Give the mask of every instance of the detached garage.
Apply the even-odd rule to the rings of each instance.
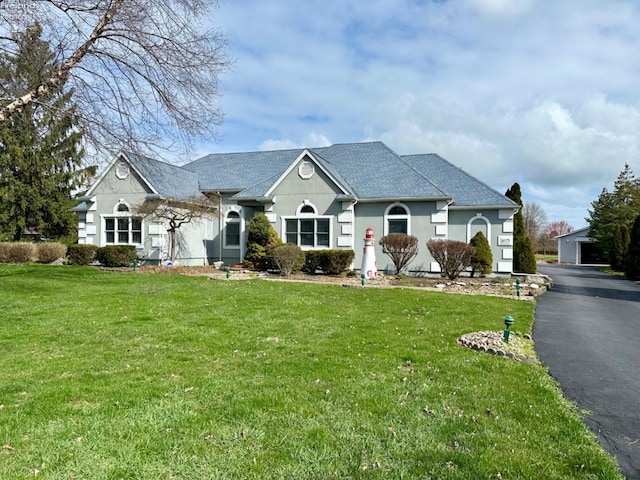
[[[601,264],[606,263],[601,252],[589,236],[589,227],[585,227],[571,232],[567,234],[556,237],[558,244],[558,259],[559,263],[577,264]]]

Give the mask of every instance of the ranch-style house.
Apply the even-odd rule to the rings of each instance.
[[[218,207],[218,215],[188,224],[179,229],[176,263],[183,265],[204,265],[216,262],[232,265],[240,263],[245,254],[248,222],[257,212],[265,214],[283,241],[299,245],[303,250],[324,249],[353,249],[356,254],[354,269],[360,269],[366,228],[372,227],[376,240],[376,260],[380,271],[393,271],[393,264],[378,243],[379,237],[399,231],[419,238],[419,253],[408,268],[408,273],[437,273],[440,268],[430,255],[426,243],[431,239],[448,239],[468,242],[479,231],[483,232],[492,247],[494,272],[509,274],[512,270],[513,217],[520,207],[516,203],[436,154],[399,155],[380,142],[334,144],[327,147],[233,153],[211,154],[181,166],[125,152],[118,153],[74,209],[79,215],[79,242],[101,246],[116,244],[135,245],[142,261],[159,264],[170,258],[168,234],[164,225],[156,220],[136,216],[134,208],[148,197],[184,199],[195,195],[214,194]]]

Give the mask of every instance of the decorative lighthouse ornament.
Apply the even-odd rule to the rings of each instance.
[[[367,227],[365,236],[363,256],[361,270],[361,276],[367,279],[376,278],[378,275],[377,264],[375,257],[375,242],[372,227]]]

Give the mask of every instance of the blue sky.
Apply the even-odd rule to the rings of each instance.
[[[202,143],[200,153],[322,146],[337,143],[381,140],[400,154],[435,152],[502,192],[519,181],[525,201],[536,202],[545,209],[549,221],[566,220],[575,228],[583,227],[591,203],[605,186],[609,189],[626,162],[640,176],[640,2],[629,0],[222,0],[211,24],[226,33],[234,68],[222,77],[220,106],[227,114],[217,143]]]

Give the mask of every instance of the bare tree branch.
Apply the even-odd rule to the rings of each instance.
[[[45,39],[50,42],[60,61],[60,68],[38,87],[0,100],[0,124],[30,103],[37,102],[57,90],[73,91],[74,102],[78,105],[79,125],[93,151],[112,151],[121,148],[140,153],[155,153],[172,146],[189,147],[191,139],[204,136],[215,139],[224,115],[218,105],[218,76],[229,68],[230,62],[226,55],[226,40],[218,30],[206,27],[205,22],[211,22],[211,9],[217,6],[217,2],[198,0],[66,0],[44,0],[36,3],[27,21],[42,24]],[[0,50],[11,54],[15,49],[15,44],[6,24],[0,26]]]

